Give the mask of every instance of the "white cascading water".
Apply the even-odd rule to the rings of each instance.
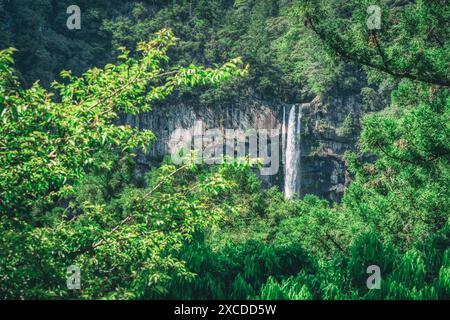
[[[286,107],[284,107],[283,116],[283,127],[282,132],[284,140],[283,144],[284,154],[284,167],[285,171],[284,188],[285,197],[289,199],[296,195],[300,195],[300,161],[301,153],[300,155],[301,139],[301,121],[302,105],[291,105],[288,115],[287,122],[286,124]]]

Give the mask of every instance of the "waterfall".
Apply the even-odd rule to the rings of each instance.
[[[284,155],[283,153],[284,165],[284,192],[286,198],[292,198],[295,194],[299,195],[301,183],[300,178],[300,167],[301,131],[301,113],[302,105],[291,105],[288,115],[286,112],[286,107],[284,107],[283,114],[283,126],[282,130]],[[287,116],[287,123],[286,120],[286,114]]]

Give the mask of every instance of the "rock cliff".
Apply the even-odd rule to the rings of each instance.
[[[247,135],[247,152],[248,150],[248,132],[266,130],[268,134],[268,145],[275,143],[279,154],[279,167],[274,174],[260,175],[268,185],[275,185],[285,192],[288,183],[294,184],[294,191],[302,196],[306,194],[315,194],[331,200],[339,201],[349,179],[343,157],[346,150],[355,150],[359,131],[359,120],[362,113],[362,104],[357,95],[336,94],[332,97],[321,99],[317,97],[310,102],[298,104],[297,112],[301,112],[299,123],[289,129],[289,112],[293,105],[260,100],[256,98],[249,98],[224,105],[220,105],[210,108],[180,103],[156,108],[151,112],[137,116],[126,116],[121,120],[133,126],[153,131],[157,138],[146,154],[140,154],[138,158],[139,165],[145,168],[150,164],[156,164],[173,151],[172,140],[174,132],[179,129],[191,138],[194,134],[196,124],[201,123],[201,136],[208,136],[208,131],[214,129],[225,134],[225,130],[234,130]],[[289,133],[299,146],[289,151]],[[292,152],[299,153],[297,162],[290,161]],[[295,164],[296,168],[286,168]],[[285,157],[288,149],[288,161]],[[205,142],[203,148],[207,147]]]

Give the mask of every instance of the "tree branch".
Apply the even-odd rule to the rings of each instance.
[[[335,53],[343,58],[356,63],[364,65],[371,68],[376,69],[391,75],[395,77],[406,78],[416,81],[424,82],[424,83],[448,87],[450,87],[450,81],[446,79],[431,79],[422,77],[422,76],[403,71],[398,71],[392,70],[384,65],[379,65],[365,58],[358,56],[352,55],[332,42],[336,41],[329,41],[329,37],[328,37],[316,26],[311,18],[307,16],[307,23],[318,37],[332,49]],[[337,38],[337,34],[332,37]]]

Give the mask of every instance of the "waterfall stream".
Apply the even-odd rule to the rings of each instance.
[[[288,113],[286,113],[286,106],[284,107],[283,114],[283,125],[282,130],[283,142],[284,176],[284,192],[286,198],[292,198],[295,194],[300,196],[300,191],[301,183],[300,179],[301,151],[301,117],[302,105],[292,105],[290,108]]]

